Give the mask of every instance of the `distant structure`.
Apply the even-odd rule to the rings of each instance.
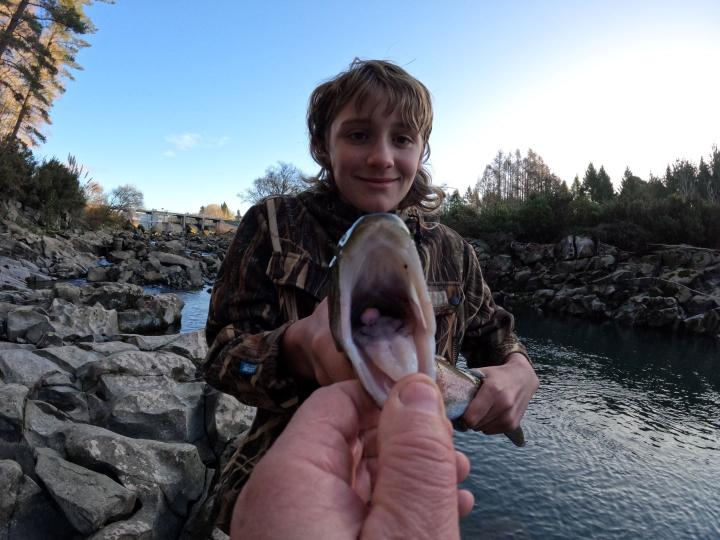
[[[234,232],[239,224],[239,219],[226,219],[198,214],[180,213],[163,210],[151,210],[139,209],[134,212],[132,221],[135,226],[142,226],[145,230],[159,232],[171,232],[178,233],[186,231],[199,232],[211,232],[219,234]]]

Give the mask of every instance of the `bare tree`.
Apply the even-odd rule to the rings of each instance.
[[[126,184],[118,187],[113,190],[109,199],[109,207],[114,211],[127,217],[131,212],[144,206],[144,197],[141,191],[132,185]]]
[[[279,161],[276,165],[267,168],[264,176],[255,179],[251,188],[242,193],[237,194],[244,201],[254,204],[269,196],[299,193],[306,188],[307,178],[297,167],[289,163]]]

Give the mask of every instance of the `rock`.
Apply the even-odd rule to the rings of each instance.
[[[192,360],[198,364],[203,361],[207,353],[208,348],[203,329],[197,331],[180,334],[163,335],[159,336],[131,335],[121,335],[116,337],[127,343],[131,343],[143,351],[165,350],[176,353]]]
[[[233,441],[250,427],[255,416],[256,408],[240,403],[235,397],[210,389],[206,404],[207,410],[207,415],[206,422],[211,433],[215,434],[218,442],[224,445]]]
[[[77,306],[56,297],[48,310],[51,320],[51,326],[58,335],[64,338],[71,336],[112,336],[119,333],[117,313],[115,310],[107,310],[99,305],[91,306]]]
[[[5,525],[8,539],[27,540],[43,540],[61,538],[71,538],[75,535],[75,531],[65,516],[59,511],[49,495],[34,482],[27,474],[23,479],[18,491],[11,517],[7,523],[0,523],[0,532]]]
[[[88,351],[76,346],[54,346],[36,350],[35,354],[46,358],[52,361],[66,371],[72,373],[77,369],[87,363],[95,361],[104,358],[102,354]]]
[[[88,282],[105,282],[109,280],[110,269],[105,267],[93,267],[88,270],[86,278]]]
[[[11,384],[0,384],[0,440],[11,442],[18,442],[22,434],[24,416],[25,400],[29,391],[25,385],[9,383]],[[0,504],[2,504],[3,497],[0,495]],[[4,485],[0,482],[0,486]]]
[[[91,306],[97,304],[108,310],[124,310],[136,308],[139,300],[145,296],[143,289],[138,285],[123,283],[112,283],[104,282],[102,283],[95,283],[82,288],[82,304]]]
[[[8,534],[7,525],[8,525],[14,509],[23,478],[23,471],[19,464],[11,460],[0,460],[0,486],[2,489],[2,494],[0,497],[0,538],[7,538]]]
[[[180,266],[184,268],[199,268],[199,264],[198,261],[192,260],[175,254],[163,252],[155,252],[153,255],[163,266]]]
[[[150,486],[157,486],[161,490],[171,509],[179,515],[186,515],[190,505],[199,498],[203,491],[205,474],[205,468],[194,445],[181,443],[169,443],[125,437],[104,429],[84,424],[74,424],[65,428],[66,442],[65,448],[68,458],[75,463],[93,470],[104,470],[109,472],[128,489],[138,492],[146,492]]]
[[[140,376],[154,376],[165,375],[177,381],[186,381],[194,379],[195,367],[191,361],[176,354],[166,351],[151,352],[133,351],[123,351],[111,355],[98,361],[87,363],[77,370],[77,376],[83,383],[84,387],[90,387],[97,383],[101,375],[112,374]]]
[[[112,342],[96,343],[78,343],[78,347],[82,349],[96,352],[105,355],[109,355],[121,352],[130,351],[137,351],[138,347],[132,344],[113,341]]]
[[[116,375],[107,374],[102,376],[99,381],[98,394],[108,401],[108,417],[104,425],[117,433],[136,438],[143,438],[177,442],[192,442],[200,439],[204,434],[203,385],[199,383],[177,383],[168,377],[151,376],[147,377]]]
[[[63,452],[64,440],[63,430],[72,423],[72,419],[67,415],[50,404],[40,401],[28,400],[25,405],[25,410],[23,436],[26,442],[32,447],[49,447],[59,452]]]
[[[43,323],[49,325],[49,316],[41,310],[32,306],[22,306],[8,313],[6,321],[7,328],[6,332],[9,340],[14,341],[25,336],[28,330]]]
[[[135,494],[106,476],[84,468],[63,459],[50,449],[37,449],[36,473],[74,528],[79,532],[87,535],[96,531],[104,524],[127,516],[132,512],[136,498]]]
[[[71,375],[53,362],[28,350],[20,349],[12,350],[0,350],[0,373],[4,382],[8,384],[13,383],[21,384],[27,387],[32,387],[56,373],[61,378],[56,381],[65,384],[71,384]]]

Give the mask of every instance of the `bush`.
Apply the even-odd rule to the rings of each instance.
[[[125,224],[126,220],[115,212],[107,205],[96,205],[94,206],[86,206],[84,216],[84,223],[90,228],[94,230],[104,227],[113,227],[118,228]]]
[[[29,206],[40,211],[42,223],[47,226],[56,227],[67,226],[80,215],[85,205],[85,199],[79,183],[77,174],[56,159],[51,159],[37,168],[31,182],[31,187],[22,201]]]

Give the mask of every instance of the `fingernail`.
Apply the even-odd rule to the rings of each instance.
[[[435,387],[425,383],[419,382],[411,382],[402,388],[399,395],[400,401],[407,407],[417,410],[435,413],[440,413],[439,400],[439,394]]]

